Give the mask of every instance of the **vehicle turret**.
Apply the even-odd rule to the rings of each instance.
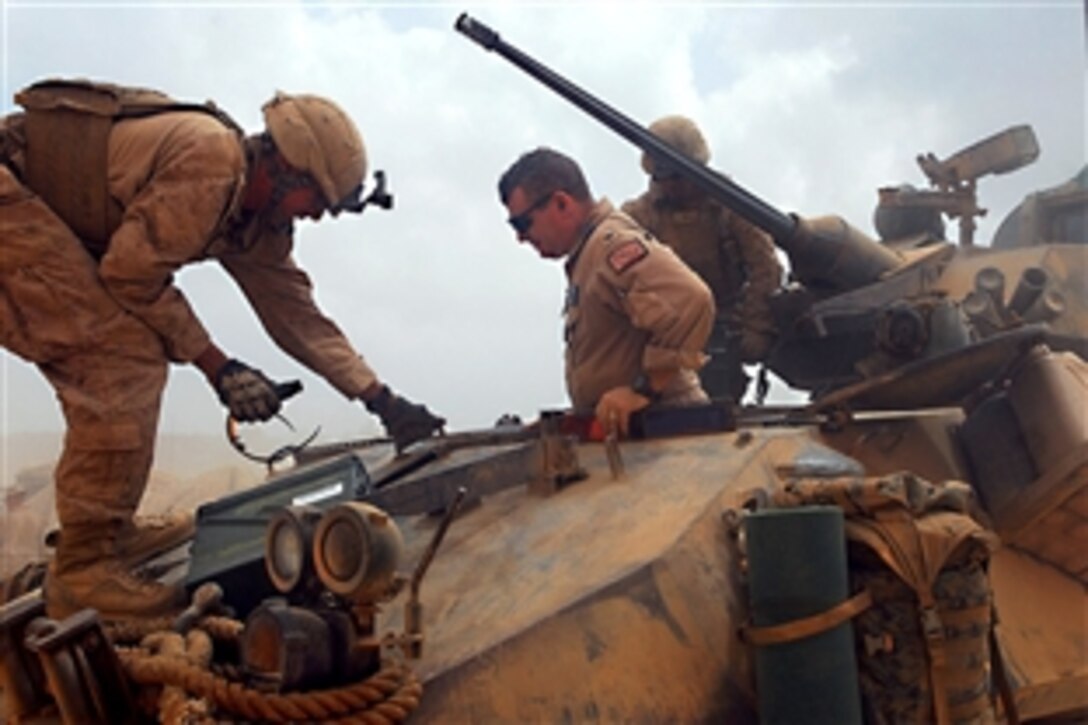
[[[986,213],[976,201],[976,181],[986,175],[1007,173],[1034,161],[1040,152],[1032,127],[1019,124],[941,159],[931,152],[916,159],[932,188],[920,191],[907,185],[882,189],[875,222],[883,241],[874,240],[839,216],[806,217],[781,210],[714,169],[682,153],[649,130],[502,39],[497,32],[464,13],[455,22],[455,28],[487,50],[495,52],[642,150],[644,163],[670,167],[737,214],[768,233],[789,258],[790,280],[770,301],[779,335],[764,364],[788,384],[818,398],[922,363],[960,354],[968,347],[996,336],[1009,335],[1007,354],[1043,338],[1059,349],[1083,350],[1088,334],[1083,307],[1083,256],[1059,251],[1044,258],[997,259],[984,256],[989,250],[975,249],[976,219]],[[1009,280],[1009,290],[1023,290],[1014,298],[981,297],[976,277],[989,266]],[[918,385],[915,405],[955,404],[963,391],[956,385]],[[959,220],[960,246],[944,240],[944,216]],[[952,358],[938,366],[938,371],[959,367]],[[1020,329],[1032,322],[1044,325],[1029,334]],[[990,348],[1001,350],[1004,343],[996,342]]]
[[[770,234],[776,243],[789,257],[794,276],[803,284],[843,291],[870,284],[906,262],[902,256],[878,243],[837,216],[806,219],[780,210],[719,172],[679,152],[647,129],[503,40],[496,31],[463,13],[456,22],[455,28],[489,51],[494,51],[641,149],[656,165],[674,168],[737,214]]]

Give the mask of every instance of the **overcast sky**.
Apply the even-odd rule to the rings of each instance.
[[[183,100],[214,99],[250,132],[261,131],[260,105],[277,90],[325,94],[342,104],[361,128],[374,167],[387,171],[396,208],[298,226],[295,253],[316,284],[318,300],[390,386],[446,415],[453,430],[489,426],[503,412],[533,419],[541,408],[565,406],[559,314],[564,284],[561,267],[516,244],[494,190],[497,177],[522,151],[548,144],[580,160],[596,194],[620,203],[645,187],[636,149],[494,54],[487,53],[451,28],[465,10],[518,47],[644,124],[670,112],[687,114],[703,126],[713,151],[712,164],[783,210],[814,216],[835,212],[869,232],[878,186],[907,182],[925,186],[913,157],[928,150],[944,157],[982,137],[1022,122],[1034,125],[1042,151],[1039,161],[1020,172],[980,181],[981,203],[992,211],[979,228],[983,242],[1008,210],[1030,190],[1063,182],[1085,164],[1085,23],[1083,2],[921,3],[643,3],[453,4],[281,2],[61,3],[3,0],[1,113],[11,112],[14,91],[45,76],[84,77],[157,88]],[[221,347],[278,379],[302,378],[305,394],[285,407],[299,427],[323,426],[322,440],[379,434],[378,422],[274,348],[225,273],[210,262],[183,270],[177,281]],[[51,391],[32,365],[0,351],[1,426],[4,431],[61,429],[62,422]],[[216,432],[224,413],[195,368],[177,367],[171,372],[161,429],[178,432]]]

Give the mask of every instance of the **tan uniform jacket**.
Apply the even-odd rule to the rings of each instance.
[[[157,332],[171,361],[192,362],[208,345],[211,338],[182,293],[173,283],[173,274],[185,265],[216,257],[241,288],[269,334],[284,351],[325,378],[347,397],[356,397],[377,378],[334,323],[317,309],[309,279],[291,257],[293,242],[290,231],[276,232],[265,228],[260,217],[245,218],[240,209],[247,165],[242,142],[236,133],[210,115],[192,112],[171,112],[117,122],[110,132],[107,169],[109,194],[123,207],[123,217],[99,261],[99,276],[118,303]]]
[[[731,212],[716,201],[705,197],[695,204],[680,208],[665,203],[652,187],[639,197],[624,204],[621,209],[675,251],[711,287],[720,315],[729,317],[735,327],[763,333],[773,332],[774,326],[768,300],[781,283],[782,269],[775,254],[773,243],[767,234]]]
[[[674,253],[605,200],[597,203],[584,236],[569,256],[565,266],[569,281],[565,310],[566,380],[571,402],[577,411],[591,410],[603,393],[615,387],[634,383],[640,374],[655,370],[680,368],[682,373],[665,397],[689,395],[694,390],[701,392],[695,372],[705,362],[704,348],[714,320],[713,298],[707,286]]]

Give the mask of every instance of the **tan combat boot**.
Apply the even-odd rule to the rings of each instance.
[[[103,534],[103,528],[78,527],[64,530],[59,540],[55,557],[49,566],[44,584],[44,591],[47,615],[52,619],[63,619],[84,608],[94,608],[104,620],[166,615],[177,611],[184,605],[184,591],[180,585],[167,585],[157,582],[143,580],[133,575],[117,558],[115,543],[108,533]]]
[[[185,513],[150,516],[137,516],[130,522],[123,524],[117,535],[117,555],[125,568],[132,569],[194,538],[196,529],[194,515]]]

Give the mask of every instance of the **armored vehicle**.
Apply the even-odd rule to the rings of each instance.
[[[1030,198],[991,246],[974,245],[975,181],[1028,163],[1039,152],[1031,129],[1017,126],[942,160],[927,154],[918,160],[933,188],[882,190],[876,242],[835,216],[810,219],[782,212],[713,170],[682,156],[631,120],[549,70],[470,17],[461,16],[456,29],[518,66],[769,233],[789,257],[792,279],[775,301],[780,336],[766,367],[811,396],[802,406],[735,406],[729,403],[641,411],[625,441],[566,411],[546,411],[531,425],[504,420],[493,429],[447,434],[396,453],[384,439],[285,450],[297,464],[254,488],[201,506],[193,548],[152,565],[186,582],[194,605],[163,627],[176,633],[208,631],[215,647],[180,644],[178,655],[85,612],[61,623],[49,621],[29,575],[0,612],[4,696],[9,718],[104,722],[156,712],[160,720],[328,720],[447,722],[594,721],[845,722],[1047,720],[1088,715],[1088,446],[1083,183]],[[960,220],[959,245],[943,239],[943,217]]]

